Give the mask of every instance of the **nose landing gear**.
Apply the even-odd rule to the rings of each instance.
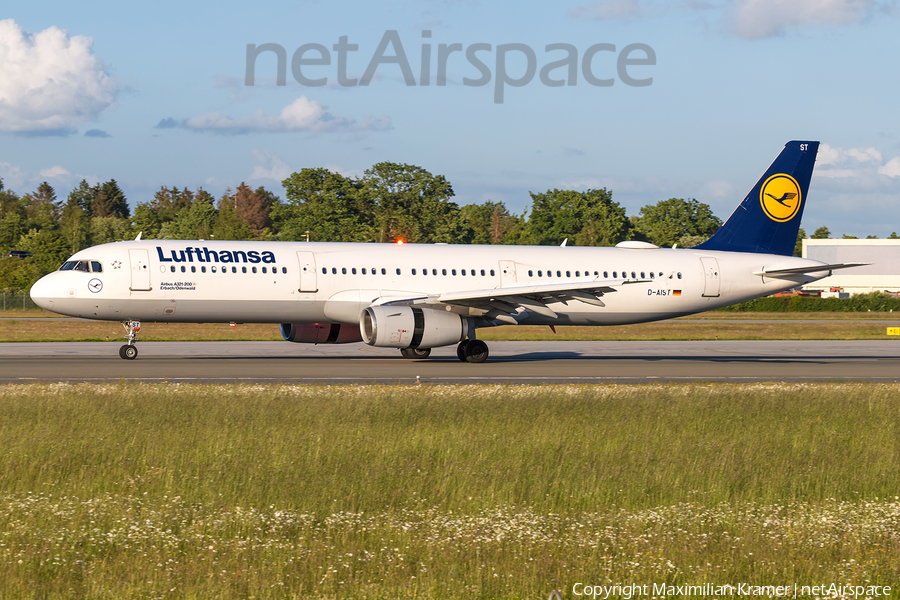
[[[139,321],[124,321],[122,324],[126,331],[126,335],[125,337],[129,342],[119,348],[119,355],[122,359],[129,360],[134,360],[138,354],[137,346],[136,348],[137,335],[140,331],[141,325]]]

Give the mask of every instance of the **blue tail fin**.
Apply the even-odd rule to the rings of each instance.
[[[703,250],[763,253],[789,256],[793,254],[819,144],[814,141],[791,141],[786,144],[783,150],[728,219],[709,240],[695,247]]]

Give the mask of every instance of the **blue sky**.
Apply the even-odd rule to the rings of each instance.
[[[409,162],[450,179],[460,204],[502,199],[517,214],[528,208],[530,190],[607,187],[630,214],[668,197],[698,198],[725,219],[789,139],[821,140],[822,144],[803,222],[808,232],[824,224],[835,234],[885,236],[900,229],[900,133],[897,116],[900,9],[896,3],[871,0],[738,0],[663,2],[648,0],[578,0],[555,2],[418,1],[414,2],[269,2],[254,7],[242,2],[189,3],[36,2],[9,7],[0,19],[0,174],[7,187],[24,194],[46,179],[62,198],[81,180],[117,179],[132,204],[148,200],[161,185],[208,189],[217,195],[243,181],[284,194],[279,181],[300,168],[322,166],[355,176],[379,161]],[[360,48],[347,54],[347,77],[360,79],[387,31],[396,31],[415,78],[420,78],[422,43],[431,45],[431,86],[406,86],[399,64],[380,63],[369,86],[339,86],[336,45],[342,35]],[[523,44],[534,50],[536,76],[521,87],[503,86],[503,103],[495,103],[498,45]],[[492,49],[475,54],[492,72],[487,86],[462,85],[481,76],[461,51],[448,56],[446,86],[436,86],[438,44],[456,44],[489,44]],[[577,84],[551,88],[540,81],[541,68],[566,56],[565,50],[546,51],[549,44],[570,44],[578,52]],[[306,78],[328,78],[325,87],[307,87],[295,82],[289,62],[303,44],[321,44],[331,53],[331,64],[301,66]],[[244,85],[247,44],[279,44],[287,52],[287,85],[277,86],[274,52],[257,58],[255,86]],[[631,44],[645,44],[655,53],[655,65],[630,65],[625,73],[636,79],[652,78],[651,86],[627,86],[617,72],[618,53]],[[614,44],[616,52],[596,52],[590,74],[615,81],[605,88],[587,83],[581,64],[584,53],[595,44]],[[522,51],[508,50],[504,69],[511,80],[525,76],[527,61]],[[553,80],[566,77],[566,67],[550,72]],[[628,56],[645,58],[643,49]]]

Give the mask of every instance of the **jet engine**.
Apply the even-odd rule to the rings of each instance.
[[[286,341],[298,343],[327,344],[335,344],[350,343],[362,341],[359,328],[353,325],[342,324],[298,323],[288,323],[280,325],[281,334]]]
[[[454,344],[466,338],[466,321],[455,313],[429,309],[415,308],[408,306],[369,306],[362,314],[359,327],[363,341],[372,346],[401,348],[426,349]]]

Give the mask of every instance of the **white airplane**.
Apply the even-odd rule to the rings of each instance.
[[[819,142],[791,141],[784,149],[725,223],[708,241],[692,249],[663,249],[649,243],[628,241],[614,247],[514,246],[139,240],[103,244],[80,251],[33,286],[30,295],[37,305],[57,313],[90,319],[122,321],[128,342],[119,349],[122,359],[135,359],[140,321],[279,323],[284,340],[301,343],[347,343],[363,341],[372,346],[399,348],[405,358],[427,358],[432,348],[456,344],[461,361],[480,363],[488,359],[488,345],[475,337],[478,328],[509,324],[554,325],[615,325],[654,321],[701,312],[765,296],[826,277],[835,269],[861,265],[857,263],[828,264],[792,256]]]

